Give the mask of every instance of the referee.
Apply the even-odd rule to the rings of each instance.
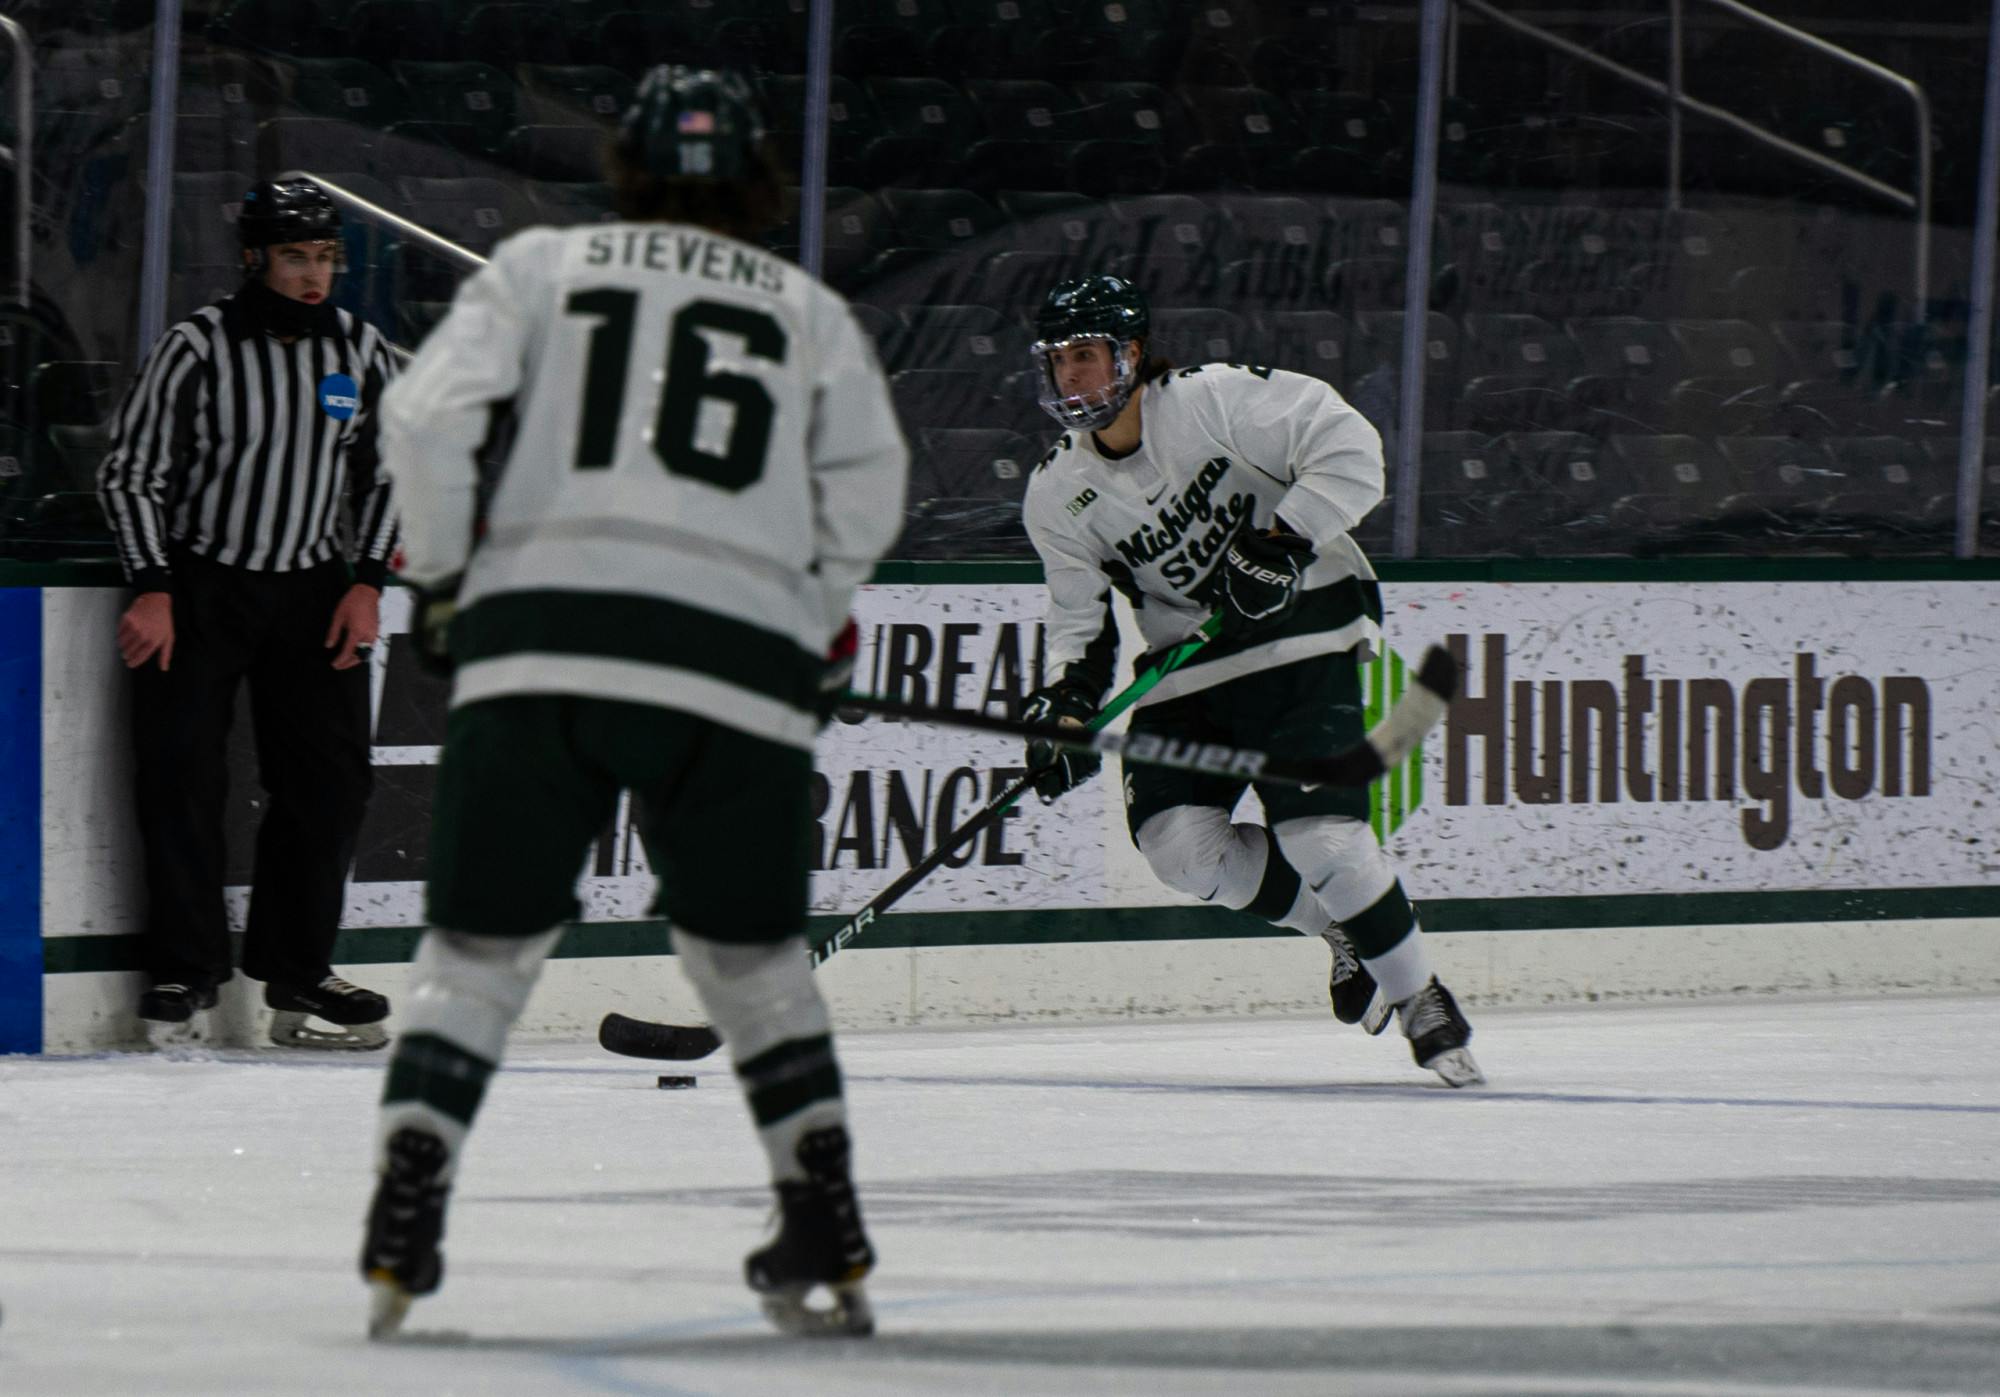
[[[137,1010],[156,1043],[192,1036],[194,1014],[213,1006],[233,967],[223,896],[225,747],[240,681],[248,680],[260,780],[269,800],[258,833],[243,971],[265,982],[275,1041],[288,1046],[382,1047],[388,1000],[333,975],[330,965],[349,867],[370,787],[368,647],[377,639],[379,598],[397,533],[386,478],[377,469],[373,410],[394,368],[383,336],[328,301],[341,262],[340,214],[324,191],[307,180],[257,184],[245,197],[238,225],[246,277],[241,289],[171,327],[149,354],[117,413],[113,446],[99,469],[99,492],[136,597],[120,619],[117,644],[134,680],[136,804],[148,884],[145,943],[151,982]]]

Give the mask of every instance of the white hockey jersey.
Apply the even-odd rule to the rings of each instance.
[[[1079,679],[1100,696],[1109,687],[1117,654],[1111,598],[1114,589],[1128,597],[1148,646],[1154,650],[1184,640],[1221,602],[1217,565],[1230,538],[1246,518],[1263,530],[1278,516],[1315,546],[1298,604],[1281,622],[1246,639],[1213,641],[1141,701],[1157,703],[1303,658],[1379,644],[1381,607],[1373,569],[1348,534],[1384,495],[1384,469],[1378,432],[1326,383],[1297,373],[1238,365],[1210,364],[1172,371],[1146,386],[1141,403],[1142,441],[1128,456],[1105,457],[1092,433],[1066,433],[1032,474],[1024,503],[1024,520],[1042,561],[1051,597],[1043,679]]]
[[[505,240],[459,295],[382,403],[381,456],[403,512],[404,575],[421,586],[465,574],[454,629],[455,705],[516,693],[565,693],[627,700],[695,712],[776,742],[810,747],[819,665],[861,582],[900,529],[908,456],[872,346],[841,297],[798,268],[752,246],[693,226],[612,222],[565,229],[531,229]],[[518,427],[498,480],[482,488],[474,462],[497,405],[512,400]]]

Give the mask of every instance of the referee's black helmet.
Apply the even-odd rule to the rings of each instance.
[[[237,224],[240,246],[253,250],[284,244],[341,239],[342,220],[338,209],[328,194],[312,181],[297,179],[259,182],[245,194]]]

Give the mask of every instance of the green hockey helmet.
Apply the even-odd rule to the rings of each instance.
[[[1040,372],[1040,405],[1057,423],[1070,430],[1096,430],[1110,424],[1124,408],[1137,384],[1135,370],[1122,351],[1128,342],[1145,339],[1150,327],[1149,307],[1144,293],[1132,283],[1114,275],[1100,274],[1063,281],[1050,289],[1036,317],[1037,338],[1030,348]],[[1064,395],[1057,383],[1050,351],[1079,342],[1095,340],[1107,341],[1112,349],[1113,371],[1111,381],[1102,388],[1078,395]]]
[[[620,159],[659,178],[685,178],[724,181],[743,179],[754,173],[754,155],[764,136],[764,123],[748,81],[734,71],[659,64],[645,75],[615,134],[615,148]]]

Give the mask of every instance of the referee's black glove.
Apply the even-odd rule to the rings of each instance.
[[[1025,762],[1035,789],[1044,803],[1051,803],[1070,790],[1090,779],[1101,769],[1102,760],[1098,753],[1082,749],[1062,748],[1044,739],[1027,742]],[[1030,693],[1021,714],[1023,721],[1042,724],[1059,724],[1068,719],[1081,726],[1096,715],[1096,705],[1081,686],[1060,681]]]
[[[455,576],[433,586],[414,588],[416,595],[414,636],[419,664],[424,671],[440,678],[450,678],[456,669],[450,650],[450,628],[457,611],[457,597],[463,576]]]
[[[1269,534],[1256,531],[1246,523],[1229,545],[1221,567],[1225,605],[1223,629],[1226,635],[1238,636],[1279,623],[1296,604],[1305,568],[1315,559],[1314,549],[1308,540],[1289,533]]]

